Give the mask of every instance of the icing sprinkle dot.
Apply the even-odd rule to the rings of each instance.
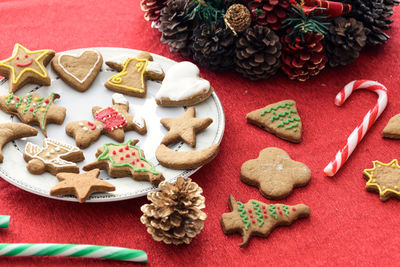
[[[81,128],[85,131],[88,131],[88,128],[87,127],[83,127]]]
[[[56,146],[55,151],[60,151],[60,147],[57,147]]]
[[[252,210],[250,209],[247,210],[249,211],[247,212],[252,213]]]
[[[145,164],[141,163],[141,167],[144,167],[144,165]]]
[[[129,150],[129,146],[127,144],[125,147],[125,150]]]
[[[28,109],[32,112],[34,111],[34,108],[32,108]]]
[[[262,208],[265,209],[266,207],[267,206],[263,205]]]
[[[131,155],[134,156],[135,154],[135,152],[132,152]]]
[[[111,152],[113,153],[111,154],[114,154],[115,156],[116,152],[115,150]]]
[[[296,211],[296,208],[294,207],[291,209],[294,211]]]
[[[253,215],[250,215],[250,218],[253,218]]]
[[[120,160],[123,160],[125,158],[122,156],[121,155]]]
[[[44,107],[48,104],[45,103],[43,103],[42,106]]]
[[[44,112],[45,110],[46,109],[42,108],[41,111]]]
[[[282,214],[282,211],[280,209],[279,214]]]
[[[48,152],[44,155],[49,158],[50,157],[51,157],[50,153]]]
[[[268,215],[266,214],[264,214],[264,218],[268,218]]]
[[[125,157],[130,157],[130,154],[126,154]]]
[[[139,162],[139,158],[137,158],[136,161]]]
[[[23,99],[23,102],[26,103],[27,101],[27,99]]]
[[[123,148],[121,148],[120,147],[119,152],[122,152],[123,150]]]
[[[36,102],[40,101],[39,100],[39,98],[35,97],[34,100]]]
[[[51,154],[55,153],[55,151],[56,150],[52,149],[50,151]]]
[[[47,98],[43,101],[47,104],[49,103],[49,99]]]
[[[252,221],[253,225],[255,222],[254,218]]]
[[[23,109],[25,107],[22,105],[21,104],[20,109]]]
[[[133,160],[132,159],[131,164],[135,164],[135,160]]]
[[[79,121],[79,125],[82,126],[85,124],[81,122],[80,123]]]
[[[264,211],[265,215],[267,212],[265,209]]]

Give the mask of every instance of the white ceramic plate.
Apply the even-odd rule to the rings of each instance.
[[[52,92],[60,93],[61,97],[54,103],[67,108],[67,115],[62,125],[48,124],[46,129],[49,137],[75,146],[75,140],[65,134],[65,125],[71,121],[84,120],[93,121],[91,110],[92,106],[108,107],[112,105],[112,92],[104,87],[105,81],[116,72],[103,64],[101,71],[90,88],[86,92],[81,93],[73,89],[63,82],[52,70],[49,63],[47,69],[52,80],[50,87],[29,84],[17,91],[16,95],[22,96],[34,91],[45,97]],[[161,118],[181,116],[186,107],[160,107],[156,105],[154,97],[160,87],[160,82],[147,81],[148,88],[147,95],[144,99],[129,96],[125,96],[130,103],[130,113],[139,114],[145,119],[147,126],[147,134],[142,136],[133,131],[126,132],[125,141],[129,139],[139,139],[140,141],[137,145],[144,150],[147,159],[155,165],[157,170],[162,172],[167,181],[174,182],[178,176],[188,177],[199,169],[187,170],[176,170],[168,169],[160,165],[155,157],[155,151],[162,138],[167,131],[159,122]],[[14,141],[7,144],[3,149],[4,161],[0,166],[0,176],[12,184],[22,189],[42,196],[69,201],[77,201],[73,196],[55,197],[49,196],[49,191],[58,181],[56,177],[48,173],[40,175],[32,175],[26,169],[26,163],[23,158],[24,145],[29,141],[41,146],[44,138],[40,130],[38,136]],[[223,135],[225,123],[223,108],[215,91],[207,100],[195,106],[197,117],[211,117],[214,121],[207,129],[197,135],[197,144],[195,149],[202,149],[213,144],[220,144]],[[93,194],[87,202],[105,202],[123,200],[142,196],[155,189],[150,183],[134,181],[130,178],[110,178],[105,171],[101,171],[100,178],[108,181],[116,187],[115,192]],[[112,61],[121,62],[129,57],[137,55],[140,51],[122,48],[89,48],[98,50],[102,54],[104,61]],[[115,141],[103,134],[100,139],[84,150],[86,160],[78,164],[80,167],[95,160],[95,153],[98,147],[107,142]],[[159,63],[165,71],[176,62],[167,58],[153,54],[154,61]],[[12,116],[0,111],[0,122],[20,122],[16,116]],[[188,151],[193,149],[183,143],[180,143],[171,148],[178,151]],[[5,95],[8,91],[8,81],[4,79],[0,83],[0,92]],[[78,49],[66,52],[77,55],[87,49]]]

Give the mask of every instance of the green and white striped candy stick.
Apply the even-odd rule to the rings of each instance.
[[[80,257],[104,259],[147,263],[147,255],[144,251],[119,247],[108,246],[86,245],[67,244],[45,243],[0,243],[0,256],[53,256],[76,257]]]
[[[8,228],[9,226],[10,216],[8,215],[0,215],[0,228]]]

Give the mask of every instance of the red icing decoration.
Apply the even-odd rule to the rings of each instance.
[[[266,207],[267,206],[263,205],[262,208],[265,209]]]
[[[47,104],[49,103],[49,99],[47,98],[43,101]]]
[[[16,66],[21,67],[26,67],[32,64],[33,60],[32,58],[28,63],[22,64],[16,64]]]
[[[125,147],[125,150],[129,150],[129,146],[127,144]]]
[[[117,155],[117,151],[113,150],[115,151],[111,152],[115,155],[116,153]]]
[[[134,156],[135,154],[135,152],[132,152],[131,155]]]
[[[292,210],[295,211],[296,209],[297,208],[293,207]]]
[[[250,218],[253,218],[253,215],[250,215]]]
[[[18,101],[19,101],[19,97],[14,98]]]
[[[122,156],[121,155],[120,160],[123,160],[125,158]]]
[[[20,59],[18,55],[16,58],[18,61]]]
[[[144,165],[145,164],[141,163],[141,167],[144,167]]]
[[[130,154],[126,154],[125,157],[130,157]]]
[[[250,209],[247,210],[249,211],[247,212],[252,213],[252,210]]]
[[[104,123],[104,128],[109,131],[113,131],[118,128],[121,128],[127,125],[127,122],[123,116],[118,112],[112,108],[111,107],[107,107],[107,108],[101,110],[95,115],[95,119]]]
[[[252,221],[253,225],[255,222],[254,218]]]
[[[268,218],[268,215],[266,214],[265,213],[264,218]]]
[[[123,148],[121,148],[120,147],[119,152],[122,152],[123,150]]]
[[[32,112],[34,111],[34,108],[32,108],[28,109]]]
[[[28,58],[28,55],[26,53],[25,58]]]
[[[277,208],[279,211],[280,207],[280,206],[278,206]]]
[[[139,158],[137,158],[136,161],[139,162]]]
[[[94,123],[90,122],[88,122],[88,124],[91,128],[91,130],[95,130],[96,129],[96,125]]]
[[[135,164],[135,160],[133,160],[132,159],[131,164]]]
[[[282,214],[282,211],[279,211],[279,214]]]
[[[264,209],[264,213],[267,213],[266,209],[265,211]]]

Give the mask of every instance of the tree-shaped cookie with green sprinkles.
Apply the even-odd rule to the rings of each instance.
[[[161,173],[157,171],[152,163],[145,158],[143,150],[135,146],[139,140],[130,140],[125,143],[107,143],[100,147],[98,149],[96,153],[97,160],[84,166],[82,170],[89,171],[97,168],[102,170],[106,170],[111,177],[131,177],[135,180],[140,181],[148,181],[154,185],[158,185],[164,178]]]
[[[230,234],[239,232],[242,236],[243,241],[240,245],[241,248],[247,245],[251,236],[256,236],[267,237],[274,228],[278,226],[285,226],[289,225],[294,221],[300,218],[308,217],[310,213],[310,208],[303,204],[299,204],[292,206],[281,204],[268,204],[255,200],[249,200],[247,203],[237,202],[231,194],[228,199],[228,203],[230,211],[229,213],[224,213],[220,221],[224,234]]]
[[[285,140],[297,143],[301,142],[302,128],[302,123],[296,107],[296,102],[292,100],[282,100],[284,101],[277,102],[260,109],[258,109],[247,114],[246,118],[248,122],[254,124],[275,135]]]

